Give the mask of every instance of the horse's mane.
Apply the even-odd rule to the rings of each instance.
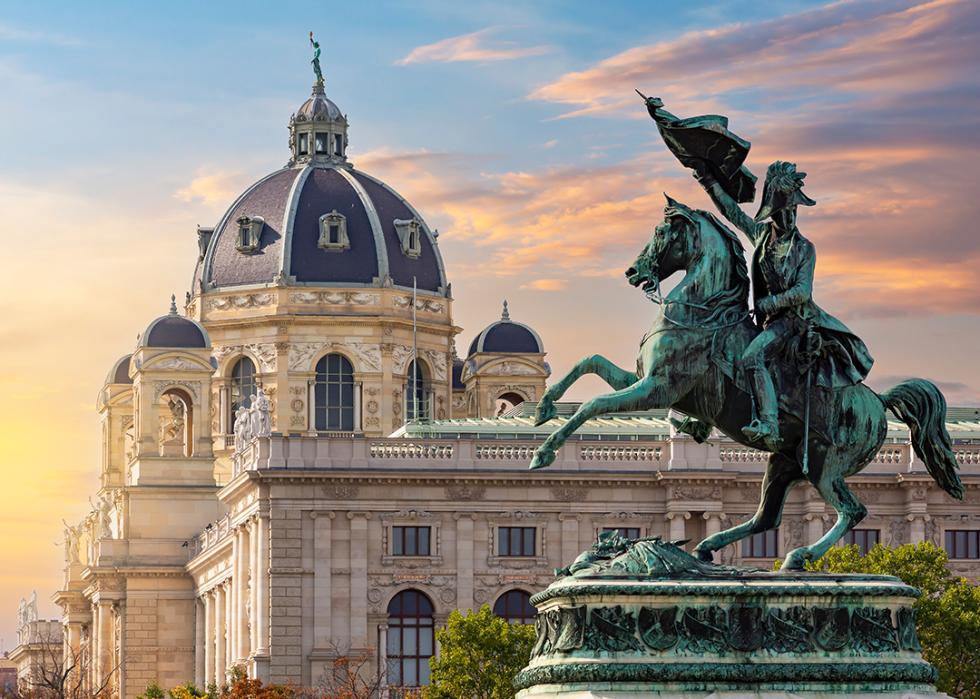
[[[733,276],[735,286],[717,294],[711,300],[713,304],[717,304],[719,312],[712,315],[712,319],[716,319],[733,311],[747,311],[749,294],[749,276],[742,243],[735,233],[721,222],[713,213],[692,208],[691,212],[705,219],[721,234],[724,241],[728,244],[730,253],[729,257],[732,265]]]

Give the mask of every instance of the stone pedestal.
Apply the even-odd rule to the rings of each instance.
[[[628,545],[607,556],[584,554],[571,568],[570,574],[531,599],[537,608],[537,642],[529,665],[518,675],[519,699],[627,699],[656,697],[692,699],[709,696],[720,699],[852,696],[856,698],[945,697],[932,687],[938,672],[922,659],[912,606],[920,592],[891,577],[769,572],[703,564],[664,542],[646,542],[646,549],[630,551]]]

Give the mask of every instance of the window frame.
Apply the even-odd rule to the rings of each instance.
[[[976,560],[980,559],[980,530],[962,529],[946,529],[944,532],[944,550],[947,554],[949,560],[964,561]],[[955,541],[958,535],[964,535],[964,544],[966,551],[966,555],[956,555],[958,546],[957,548]],[[972,547],[974,555],[969,555]]]
[[[392,525],[392,538],[391,555],[397,557],[430,556],[432,548],[431,543],[431,527],[424,525]],[[415,551],[408,551],[412,546]],[[422,545],[424,537],[424,548]]]
[[[314,367],[313,431],[321,433],[353,432],[357,422],[354,412],[357,403],[354,364],[346,355],[338,352],[329,352],[318,359]],[[341,404],[332,406],[330,402],[331,386],[338,386],[338,392],[341,397]],[[340,411],[339,427],[331,430],[330,423],[331,411]],[[330,368],[330,357],[339,357],[341,371],[332,374]],[[343,404],[344,387],[348,383],[344,378],[349,378],[350,394],[350,406]],[[350,418],[350,429],[346,428],[344,419],[348,414]],[[330,379],[335,375],[340,376],[340,381],[334,381]],[[321,414],[323,418],[323,429],[319,427]],[[344,373],[345,364],[350,370],[348,374]],[[323,362],[324,372],[319,371]],[[323,404],[320,403],[322,389]],[[319,380],[322,375],[324,380]]]
[[[537,612],[533,605],[529,604],[532,593],[519,588],[512,588],[501,593],[494,602],[491,609],[494,615],[510,624],[520,623],[526,625],[534,625]],[[503,603],[505,607],[509,604],[508,598],[513,599],[514,592],[524,596],[524,600],[532,612],[528,615],[523,614],[515,616],[510,616],[498,613],[497,608],[499,604]]]
[[[759,560],[774,559],[779,557],[779,543],[778,530],[771,530],[759,533],[741,540],[740,554],[743,560]],[[761,548],[762,554],[754,553],[757,546]]]
[[[487,563],[492,568],[511,567],[525,568],[528,562],[533,562],[536,567],[544,567],[548,565],[547,548],[547,527],[549,516],[544,514],[520,511],[513,511],[488,516],[488,554]],[[499,529],[503,528],[535,528],[535,550],[533,555],[501,555],[499,543]]]
[[[404,678],[404,661],[414,662],[416,681],[424,672],[428,673],[429,659],[436,654],[435,631],[436,606],[432,599],[422,591],[412,588],[408,588],[399,591],[389,602],[385,610],[387,614],[387,642],[384,650],[392,678],[397,675]],[[432,610],[430,614],[392,614],[391,610],[396,601],[403,607],[409,594],[413,594],[424,599]],[[415,655],[404,655],[406,632],[413,629],[416,631],[415,636]],[[424,628],[429,630],[429,654],[422,653],[422,639],[421,632]],[[421,687],[429,683],[402,684],[392,681],[391,687]],[[399,652],[393,652],[393,646],[398,646]],[[421,606],[416,599],[416,610]],[[412,620],[408,624],[402,620]],[[392,642],[397,637],[397,643]]]
[[[861,557],[866,556],[874,547],[874,545],[881,543],[881,529],[853,529],[848,532],[840,539],[841,545],[858,545]],[[868,545],[868,534],[874,533],[874,542]],[[863,544],[855,540],[859,537],[855,535],[863,535],[859,538],[864,538]]]
[[[443,564],[442,545],[442,533],[443,515],[439,513],[433,513],[422,510],[418,511],[401,510],[403,511],[383,513],[379,516],[382,522],[382,558],[381,562],[383,567],[396,567],[413,563],[423,563],[433,567],[439,567]],[[394,554],[394,531],[395,527],[423,527],[429,529],[429,554]]]
[[[342,251],[350,248],[350,243],[348,235],[345,215],[338,213],[335,208],[332,212],[322,215],[319,220],[319,238],[317,244],[319,248],[329,251]],[[331,241],[330,232],[332,227],[337,227],[338,237],[336,241]]]
[[[259,387],[257,362],[248,355],[241,355],[233,361],[228,372],[228,419],[227,424],[228,434],[234,434],[234,426],[237,408],[235,397],[236,386],[236,382],[241,380],[234,375],[236,371],[246,360],[252,365],[251,382],[252,389],[244,399],[248,401],[249,405],[243,407],[249,408],[251,404],[251,395],[256,394]],[[243,384],[239,383],[238,390],[240,391]]]

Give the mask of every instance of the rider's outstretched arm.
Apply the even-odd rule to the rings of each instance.
[[[757,245],[762,233],[762,224],[758,224],[743,212],[731,196],[723,189],[707,166],[702,165],[695,169],[694,176],[712,200],[715,205],[725,218],[742,231],[749,239],[753,246]]]

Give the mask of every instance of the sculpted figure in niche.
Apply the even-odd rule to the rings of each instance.
[[[186,408],[182,400],[172,395],[168,395],[168,404],[171,414],[171,420],[165,427],[165,441],[174,444],[182,444],[185,422]]]
[[[237,410],[234,424],[235,448],[236,453],[244,450],[251,438],[251,417],[248,410],[241,405]]]
[[[37,595],[36,590],[33,590],[30,599],[26,607],[26,619],[28,623],[38,621]]]
[[[63,523],[65,526],[65,547],[66,563],[71,564],[76,564],[80,562],[79,554],[80,536],[80,527],[71,527],[63,518]]]
[[[259,388],[256,394],[252,395],[250,412],[251,414],[251,426],[252,436],[261,437],[271,436],[272,429],[271,424],[271,405],[262,388]]]

